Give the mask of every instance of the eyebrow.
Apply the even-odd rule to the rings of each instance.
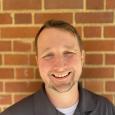
[[[52,48],[47,48],[42,51],[45,52],[46,52],[50,50]]]
[[[75,49],[74,46],[72,46],[64,45],[64,48],[70,50],[72,50],[79,51]],[[44,54],[51,50],[51,47],[49,47],[47,48],[42,51],[42,54]]]
[[[64,48],[71,49],[75,48],[72,46],[64,45]]]
[[[50,50],[52,48],[49,47],[45,49],[44,48],[43,53],[44,53]],[[73,49],[73,46],[69,46],[65,45],[64,48],[71,49]]]
[[[65,45],[64,47],[68,49],[67,50],[78,52],[80,52],[80,50],[75,48],[74,46],[69,46]]]
[[[66,48],[70,50],[74,50],[78,51],[80,49],[76,49],[73,44],[72,46],[65,45],[64,48]]]
[[[50,51],[51,48],[47,48],[42,51],[42,55],[43,55],[49,51]]]

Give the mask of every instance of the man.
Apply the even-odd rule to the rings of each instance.
[[[82,48],[82,43],[79,34],[78,34],[73,26],[63,21],[55,20],[49,20],[43,25],[37,34],[35,40],[36,55],[37,65],[42,79],[44,83],[43,84],[42,88],[36,93],[24,99],[11,107],[4,111],[1,115],[115,115],[115,108],[108,100],[103,97],[97,95],[87,90],[82,88],[79,83],[78,84],[82,71],[82,69],[84,61],[84,52]]]

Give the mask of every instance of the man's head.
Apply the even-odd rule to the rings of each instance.
[[[46,22],[40,29],[36,35],[35,40],[35,49],[37,54],[37,42],[40,34],[44,29],[51,28],[57,28],[58,29],[67,31],[74,35],[78,41],[81,52],[82,50],[82,43],[81,38],[79,34],[75,28],[73,26],[66,22],[61,20],[50,20]]]
[[[40,30],[37,35],[35,40],[35,44],[37,53],[36,60],[37,58],[37,63],[38,67],[41,77],[45,84],[45,86],[48,91],[65,92],[66,92],[72,89],[78,81],[80,77],[82,71],[82,67],[84,59],[84,56],[82,50],[81,44],[81,40],[78,33],[76,31],[74,27],[67,23],[62,21],[56,21],[52,20],[45,23]]]

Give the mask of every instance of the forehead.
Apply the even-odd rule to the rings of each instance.
[[[43,44],[46,45],[46,44],[49,45],[54,45],[52,44],[59,45],[63,45],[61,44],[65,45],[63,44],[70,45],[74,45],[74,44],[78,45],[78,41],[75,35],[68,31],[62,29],[52,28],[49,28],[45,29],[40,33],[37,44],[38,44],[38,46],[42,44],[43,46]]]

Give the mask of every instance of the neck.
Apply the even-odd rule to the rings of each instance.
[[[51,89],[47,89],[46,87],[46,90],[47,94],[50,100],[53,104],[55,107],[60,108],[66,108],[71,106],[75,104],[79,99],[79,98],[78,83],[77,85],[75,84],[72,88],[72,89],[67,92],[62,92],[64,93],[57,92]]]

